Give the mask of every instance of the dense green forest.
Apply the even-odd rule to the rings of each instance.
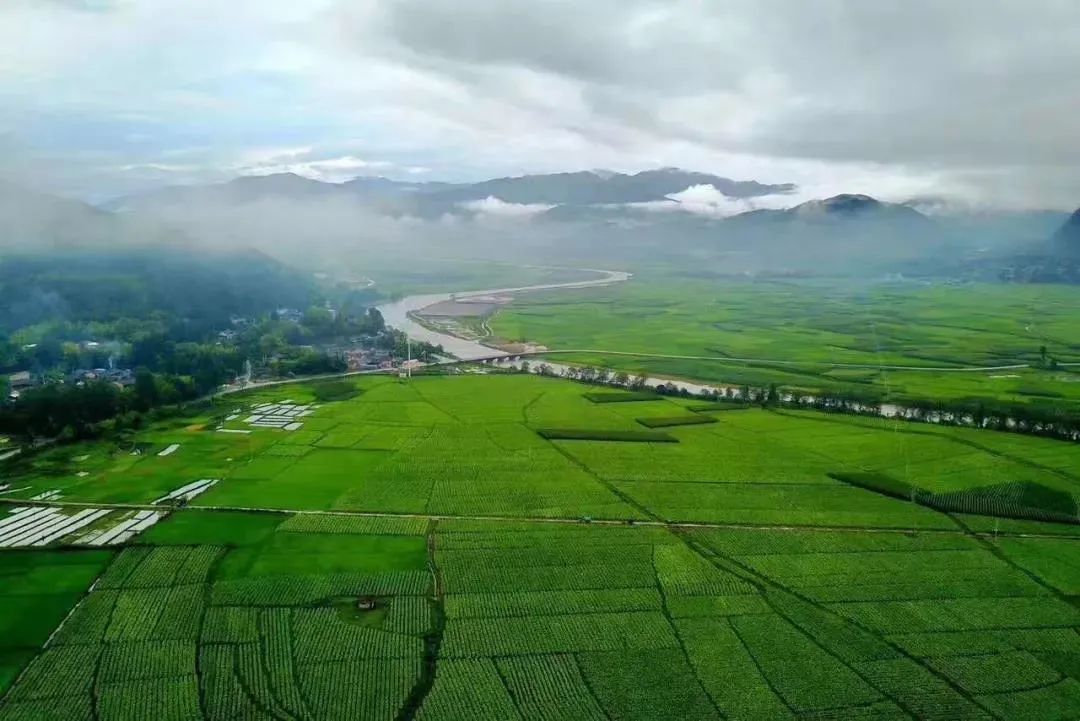
[[[23,374],[20,390],[0,407],[0,432],[29,437],[81,438],[104,431],[138,427],[149,410],[198,398],[242,374],[249,360],[268,376],[282,377],[344,371],[346,361],[326,348],[360,337],[391,352],[404,341],[386,329],[380,314],[371,307],[371,291],[319,286],[312,278],[256,251],[201,252],[165,247],[98,251],[85,250],[11,254],[0,260],[0,374]]]

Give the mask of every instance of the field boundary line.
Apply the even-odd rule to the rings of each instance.
[[[330,516],[435,520],[464,520],[497,523],[523,523],[577,526],[633,527],[638,526],[677,529],[701,529],[800,532],[838,532],[894,534],[911,534],[911,528],[907,526],[857,526],[727,523],[722,522],[663,520],[651,512],[647,515],[658,520],[603,518],[584,521],[579,517],[553,517],[408,513],[335,509],[297,509],[236,506],[189,506],[169,509],[171,514],[192,511],[262,513],[286,516],[293,515],[325,515]],[[135,510],[163,509],[162,507],[144,504],[128,504],[69,501],[34,501],[23,499],[0,499],[0,505],[69,507],[78,508],[87,507]],[[1026,532],[1000,531],[997,537],[1055,539],[1080,542],[1080,534],[1030,533]],[[916,533],[930,535],[975,535],[975,532],[957,528],[920,528]]]
[[[655,586],[661,601],[661,612],[672,631],[682,655],[691,674],[702,692],[721,719],[726,717],[716,700],[706,687],[695,665],[691,659],[677,624],[671,614],[668,604],[667,596],[656,565],[656,554],[657,546],[653,544],[650,556],[653,572]]]
[[[396,717],[396,721],[413,721],[416,717],[436,683],[439,656],[446,622],[442,576],[435,557],[438,520],[430,519],[427,527],[425,540],[428,567],[433,577],[432,599],[433,603],[432,614],[433,627],[424,638],[424,654],[422,661],[420,677],[414,685]]]
[[[199,648],[202,643],[203,633],[205,629],[207,613],[211,607],[211,592],[213,583],[212,579],[227,554],[226,549],[219,549],[204,579],[203,588],[203,602],[199,620],[198,631],[195,640],[195,666],[196,688],[200,713],[207,719],[211,718],[208,709],[202,664],[203,656]]]
[[[859,622],[839,614],[827,605],[820,603],[798,591],[753,568],[710,545],[706,546],[715,554],[711,557],[700,554],[717,566],[715,559],[719,558],[738,567],[758,580],[762,586],[773,588],[791,595],[821,612],[855,628],[887,645],[904,658],[919,666],[951,688],[960,696],[988,714],[992,718],[1000,718],[956,683],[935,669],[923,659],[913,655],[897,643],[889,639],[885,633],[877,631]],[[892,695],[887,693],[871,680],[854,668],[834,652],[827,648],[800,625],[776,607],[765,593],[766,602],[773,611],[805,636],[820,649],[836,659],[885,697],[891,700],[904,711],[917,718],[916,714]],[[738,631],[732,626],[738,636]]]

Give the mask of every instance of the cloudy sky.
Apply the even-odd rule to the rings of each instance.
[[[629,171],[675,165],[741,179],[800,183],[804,193],[864,192],[895,199],[939,193],[977,203],[1070,209],[1080,204],[1080,3],[1072,0],[484,0],[7,0],[0,3],[0,174],[45,189],[97,200],[166,184],[218,181],[242,174],[290,171],[321,179],[340,180],[362,174],[416,179],[473,180],[502,175],[597,168]]]

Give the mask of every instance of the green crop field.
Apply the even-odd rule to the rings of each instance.
[[[1067,404],[1075,411],[1080,400],[1080,366],[1047,369],[1029,368],[966,373],[881,369],[885,366],[920,366],[949,368],[1042,363],[1040,347],[1060,363],[1080,363],[1080,293],[1072,286],[978,285],[867,282],[698,280],[645,272],[628,282],[608,287],[529,294],[518,297],[489,321],[495,336],[516,341],[534,341],[555,349],[585,349],[639,353],[763,360],[753,364],[724,361],[632,357],[586,353],[552,356],[589,365],[739,385],[776,383],[790,388],[871,390],[895,399],[950,400],[987,397],[1020,403]],[[866,367],[832,367],[828,364],[854,364]]]
[[[117,545],[91,549],[66,538],[42,547],[0,549],[0,720],[98,721],[276,719],[564,720],[769,719],[1070,719],[1080,708],[1080,445],[1014,434],[803,411],[741,410],[649,395],[611,403],[610,392],[556,378],[497,374],[349,379],[356,391],[320,401],[310,385],[292,384],[224,397],[189,417],[156,423],[122,444],[103,442],[49,448],[7,462],[0,519],[42,492],[60,491],[59,504],[123,504],[168,510],[166,519]],[[252,407],[282,401],[314,405],[295,432],[246,425]],[[177,508],[150,505],[161,496],[203,478],[218,482]],[[1053,513],[1054,523],[1015,510]]]

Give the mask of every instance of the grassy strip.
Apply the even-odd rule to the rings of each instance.
[[[632,392],[594,392],[584,393],[583,397],[594,403],[602,404],[607,403],[627,402],[648,401],[657,400],[661,398],[658,394],[647,391],[634,391]]]
[[[661,428],[665,427],[707,424],[717,422],[715,418],[704,415],[681,415],[677,416],[658,416],[637,418],[636,422],[649,428]]]
[[[558,428],[535,429],[537,434],[548,440],[588,440],[601,441],[677,443],[678,439],[666,433],[654,431],[631,431],[588,429]]]
[[[934,493],[880,473],[872,472],[835,472],[826,474],[839,481],[884,495],[916,503],[946,513],[960,513],[1010,519],[1072,524],[1080,524],[1075,499],[1069,494],[1031,482],[1016,482],[976,487],[954,492]]]
[[[731,402],[713,402],[686,406],[688,411],[695,412],[734,411],[741,410],[747,410],[751,408],[751,405]]]
[[[864,472],[833,472],[827,473],[828,476],[845,483],[888,496],[908,501],[926,493],[908,483],[882,473],[862,471]]]

